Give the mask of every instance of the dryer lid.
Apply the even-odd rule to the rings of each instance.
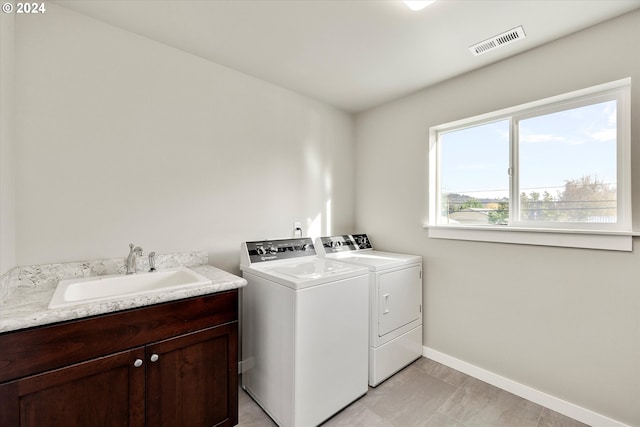
[[[368,267],[370,271],[374,271],[404,266],[405,265],[421,263],[423,259],[417,255],[411,255],[371,250],[369,251],[353,251],[328,254],[328,258],[363,266]]]
[[[304,262],[296,264],[288,264],[276,266],[271,268],[272,271],[299,279],[312,279],[336,275],[337,274],[346,273],[354,270],[354,266],[328,260],[313,260],[315,261]]]

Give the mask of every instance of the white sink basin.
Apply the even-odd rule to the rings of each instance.
[[[146,272],[129,275],[111,275],[61,280],[58,284],[48,308],[58,308],[88,303],[129,298],[153,292],[164,292],[201,286],[210,284],[211,280],[185,267],[166,269],[151,273]]]

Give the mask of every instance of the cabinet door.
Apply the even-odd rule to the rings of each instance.
[[[211,328],[163,341],[146,347],[147,373],[146,395],[147,399],[147,425],[174,427],[205,427],[237,424],[237,321],[229,324]]]
[[[10,427],[39,427],[43,426],[88,427],[99,427],[144,426],[144,390],[145,374],[143,366],[136,367],[136,358],[143,362],[144,350],[139,348],[27,377],[0,386],[0,397],[3,409],[0,418],[0,425]]]

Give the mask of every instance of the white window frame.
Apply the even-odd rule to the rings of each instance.
[[[438,238],[509,243],[632,251],[631,183],[630,127],[630,77],[580,90],[436,126],[429,128],[429,203],[427,228],[430,238]],[[613,224],[594,223],[536,222],[519,220],[519,189],[518,152],[518,124],[520,120],[606,101],[617,100],[617,222]],[[440,149],[438,134],[466,128],[500,120],[510,120],[509,150],[510,190],[509,225],[478,225],[438,224],[441,210],[440,177]]]

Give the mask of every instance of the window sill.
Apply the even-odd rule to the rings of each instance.
[[[511,227],[507,228],[475,226],[444,226],[424,225],[428,230],[428,238],[474,241],[545,246],[594,249],[620,251],[632,251],[633,247],[632,237],[634,233],[628,232],[602,231],[572,230],[560,230],[517,228]]]

